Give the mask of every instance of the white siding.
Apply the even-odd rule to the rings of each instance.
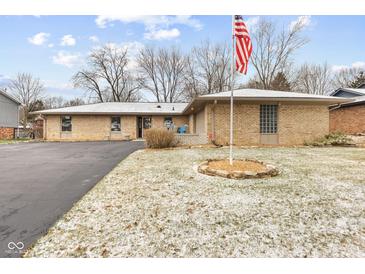
[[[6,97],[1,94],[0,95],[0,127],[14,127],[14,128],[18,126],[18,104]]]

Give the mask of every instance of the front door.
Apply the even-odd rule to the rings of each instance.
[[[143,134],[145,129],[147,129],[151,128],[152,122],[152,118],[150,117],[137,117],[137,134],[138,138],[143,138]]]

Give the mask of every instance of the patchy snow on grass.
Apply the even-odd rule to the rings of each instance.
[[[197,149],[154,150],[137,151],[123,161],[88,193],[41,238],[26,252],[25,257],[364,257],[365,251],[365,149],[357,148],[266,148],[234,149],[234,155],[237,160],[246,158],[260,160],[278,167],[281,174],[273,178],[236,180],[208,176],[198,173],[196,168],[199,163],[207,159],[228,157],[228,149],[201,148]]]

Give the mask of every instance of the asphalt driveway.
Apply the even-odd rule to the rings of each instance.
[[[0,257],[16,257],[39,237],[46,232],[49,227],[76,202],[116,165],[131,153],[143,147],[143,142],[90,142],[58,143],[25,143],[6,145],[0,145]]]

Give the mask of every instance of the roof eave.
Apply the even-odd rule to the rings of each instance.
[[[348,107],[360,105],[365,105],[365,101],[357,101],[353,102],[350,102],[342,104],[339,105],[340,108],[344,107]]]

